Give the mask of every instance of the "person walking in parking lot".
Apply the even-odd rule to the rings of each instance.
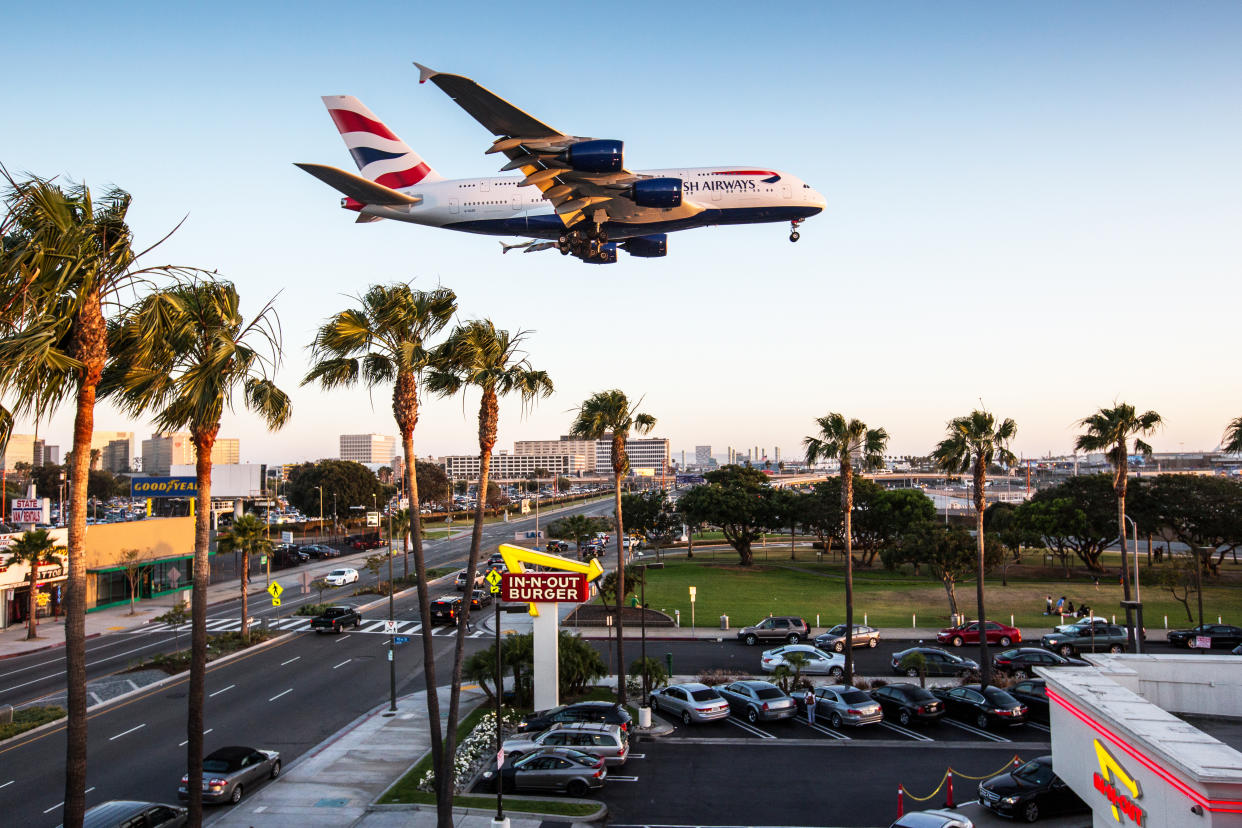
[[[805,693],[804,700],[808,722],[812,725],[815,725],[816,699],[812,690],[808,688]]]

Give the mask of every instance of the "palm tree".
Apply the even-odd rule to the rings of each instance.
[[[409,542],[412,524],[409,509],[401,509],[391,516],[391,531],[395,533],[402,538],[403,548],[404,579],[408,582],[409,576]]]
[[[91,440],[97,389],[108,355],[105,308],[115,306],[119,292],[153,278],[187,271],[169,265],[143,266],[140,259],[158,246],[136,252],[126,218],[132,196],[114,188],[96,202],[88,186],[71,183],[63,186],[35,177],[19,182],[0,168],[8,185],[4,193],[5,215],[0,221],[0,391],[13,403],[10,414],[40,421],[71,399],[75,409],[68,492],[70,511],[65,612],[67,706],[65,788],[62,823],[70,828],[81,826],[84,817],[87,746],[85,635],[86,587],[85,538]]]
[[[1222,451],[1226,453],[1237,453],[1242,452],[1242,417],[1238,417],[1231,421],[1224,435],[1223,440]]]
[[[932,461],[940,469],[950,474],[963,474],[970,470],[973,480],[973,500],[976,511],[977,584],[977,604],[979,632],[981,684],[988,686],[991,678],[991,664],[988,656],[984,592],[985,550],[984,517],[987,468],[995,461],[1010,466],[1018,460],[1007,446],[1016,433],[1016,422],[1007,418],[998,424],[992,413],[975,409],[970,415],[954,418],[947,425],[947,435],[932,452]]]
[[[1121,568],[1124,598],[1127,603],[1126,612],[1129,647],[1134,650],[1136,632],[1130,606],[1131,586],[1127,576],[1127,557],[1125,505],[1128,479],[1128,454],[1131,437],[1134,451],[1148,458],[1152,455],[1152,447],[1140,438],[1150,434],[1163,424],[1161,416],[1152,409],[1139,415],[1134,406],[1127,403],[1120,403],[1082,419],[1078,424],[1086,430],[1075,439],[1075,450],[1085,452],[1106,450],[1106,457],[1115,470],[1114,489],[1117,501],[1119,537],[1121,548]]]
[[[477,388],[481,394],[478,418],[480,473],[471,544],[466,570],[473,573],[478,565],[484,522],[491,456],[496,442],[499,411],[497,398],[513,393],[519,394],[523,409],[553,392],[553,383],[545,371],[534,369],[519,347],[525,337],[525,332],[510,333],[496,328],[491,320],[473,320],[455,328],[433,354],[426,385],[429,391],[442,397],[453,396],[470,388]],[[451,765],[454,754],[460,697],[460,683],[466,638],[462,634],[468,625],[471,603],[463,601],[455,650],[448,719],[445,732],[445,765]],[[444,802],[451,818],[452,780],[437,777],[437,787],[441,790],[436,802]]]
[[[16,561],[28,564],[30,568],[29,582],[28,629],[26,640],[38,639],[36,618],[38,567],[43,564],[54,563],[67,552],[65,547],[57,546],[50,536],[48,530],[33,530],[26,532],[8,547],[8,552]]]
[[[889,436],[883,428],[869,429],[865,423],[856,419],[847,420],[841,413],[832,412],[815,420],[819,430],[818,434],[803,438],[807,466],[813,466],[821,460],[834,459],[840,464],[841,502],[846,570],[845,583],[846,613],[846,629],[844,679],[845,685],[853,685],[852,635],[854,623],[852,536],[853,478],[855,463],[865,472],[881,468]]]
[[[199,791],[202,776],[204,700],[207,638],[206,627],[207,590],[210,580],[211,456],[224,411],[233,409],[237,397],[271,429],[281,428],[292,414],[289,398],[270,378],[280,360],[279,321],[270,302],[248,323],[241,313],[239,294],[232,283],[210,279],[189,279],[146,297],[109,327],[117,358],[105,372],[100,387],[103,396],[113,396],[121,408],[136,417],[153,411],[156,426],[162,431],[188,430],[196,453],[195,545],[191,607],[191,652],[187,726],[188,790]],[[189,823],[201,824],[202,802],[198,796],[189,797]]]
[[[326,389],[355,387],[360,381],[369,388],[393,382],[392,410],[402,440],[420,612],[433,770],[439,780],[452,768],[444,765],[442,749],[443,738],[436,679],[434,641],[431,636],[430,603],[422,544],[413,435],[419,416],[418,384],[429,361],[428,341],[448,324],[456,310],[456,294],[446,287],[427,291],[415,290],[408,284],[398,283],[390,285],[372,285],[358,300],[360,306],[335,313],[319,328],[312,346],[312,368],[303,380],[303,385],[314,382]],[[438,821],[442,828],[450,828],[451,799],[447,805],[438,802]]]
[[[631,430],[640,435],[649,433],[655,426],[656,420],[652,415],[636,412],[641,399],[632,406],[623,391],[615,389],[596,393],[582,403],[570,428],[570,435],[581,439],[598,440],[611,439],[611,462],[614,473],[614,489],[617,554],[617,625],[618,702],[625,706],[627,699],[626,684],[624,678],[624,628],[623,613],[625,592],[624,585],[625,553],[623,543],[624,531],[621,498],[622,481],[630,467],[625,445]]]
[[[241,635],[244,641],[249,643],[248,606],[247,586],[249,581],[251,553],[266,554],[270,553],[272,545],[270,535],[269,526],[255,515],[246,514],[234,518],[233,525],[229,532],[218,535],[217,542],[218,552],[223,553],[240,552],[243,561],[239,578],[241,603]]]

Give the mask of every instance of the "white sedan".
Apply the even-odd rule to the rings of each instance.
[[[331,586],[341,586],[359,581],[359,574],[357,570],[350,568],[340,568],[332,571],[324,577],[324,581]]]
[[[839,679],[844,673],[844,655],[836,653],[827,653],[811,645],[801,644],[792,644],[763,652],[761,658],[761,667],[766,672],[771,672],[781,665],[785,665],[791,670],[806,675],[828,675]],[[802,657],[800,669],[793,664],[789,658],[795,654]]]

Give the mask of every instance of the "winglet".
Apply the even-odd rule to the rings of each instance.
[[[420,85],[440,73],[432,69],[416,62],[413,63],[420,71],[420,76],[419,81]]]

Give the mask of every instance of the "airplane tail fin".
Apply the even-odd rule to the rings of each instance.
[[[322,99],[341,135],[362,176],[390,189],[406,188],[424,181],[428,183],[444,179],[415,152],[384,124],[357,98],[350,96],[323,96]]]

